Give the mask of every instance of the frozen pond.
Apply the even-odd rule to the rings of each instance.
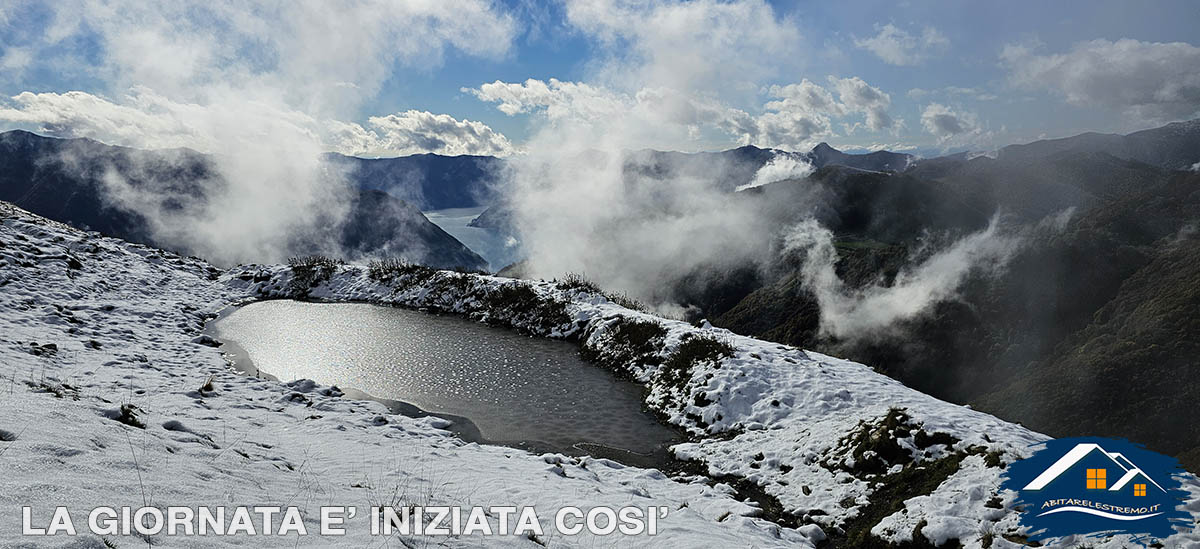
[[[630,462],[665,455],[665,446],[678,441],[676,432],[641,410],[641,386],[616,379],[610,372],[582,361],[572,343],[523,336],[511,330],[490,327],[460,317],[435,315],[417,311],[357,303],[315,303],[279,300],[248,304],[210,323],[208,332],[246,355],[256,368],[284,381],[307,378],[324,384],[356,389],[380,399],[402,401],[434,414],[448,414],[468,418],[486,442],[532,447],[537,450],[595,454],[620,460],[626,452]]]

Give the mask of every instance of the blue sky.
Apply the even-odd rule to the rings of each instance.
[[[164,8],[84,0],[44,3],[17,0],[0,3],[0,126],[152,147],[157,141],[206,148],[229,128],[206,129],[208,117],[192,108],[253,111],[253,116],[274,120],[297,113],[312,120],[299,123],[327,149],[372,156],[421,152],[507,154],[534,146],[547,126],[579,125],[580,131],[623,136],[612,145],[686,150],[719,149],[745,144],[802,150],[822,140],[844,148],[884,146],[928,152],[976,149],[1088,131],[1124,132],[1196,116],[1200,109],[1200,4],[1193,2],[722,2],[717,0],[634,2],[607,0],[538,3],[453,0],[432,8],[374,0],[333,13],[321,3],[267,6],[225,1]],[[547,85],[546,90],[525,85],[529,78]]]

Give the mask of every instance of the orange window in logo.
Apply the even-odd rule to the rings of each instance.
[[[1087,489],[1107,489],[1106,474],[1106,469],[1087,469]]]
[[[1146,496],[1146,484],[1134,484],[1134,496]]]

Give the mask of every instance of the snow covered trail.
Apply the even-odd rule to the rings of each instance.
[[[201,261],[79,231],[0,203],[0,545],[103,547],[104,539],[86,532],[87,512],[95,506],[297,506],[303,510],[308,537],[154,537],[148,542],[170,546],[519,546],[806,547],[828,538],[849,547],[869,538],[937,544],[955,539],[969,547],[1017,547],[1016,515],[1008,508],[1013,494],[997,493],[1002,465],[1024,455],[1029,444],[1046,438],[1016,425],[923,395],[855,363],[628,310],[579,284],[523,281],[407,267],[373,271],[357,265],[302,269],[249,265],[221,273]],[[743,490],[760,490],[780,506],[765,513],[785,526],[756,517],[764,511],[735,499],[732,487],[594,459],[532,454],[518,449],[464,443],[446,431],[443,419],[390,416],[381,404],[342,398],[338,391],[306,381],[275,383],[235,374],[201,333],[203,321],[221,308],[251,299],[282,297],[364,301],[454,312],[544,336],[576,339],[590,358],[649,386],[648,405],[665,419],[692,431],[696,440],[674,447],[678,457],[699,461]],[[319,507],[394,505],[536,506],[545,523],[561,506],[668,506],[657,536],[559,536],[548,523],[545,536],[371,537],[364,514],[348,521],[344,537],[319,537]],[[45,526],[55,505],[70,508],[79,537],[30,538],[21,536],[21,507],[32,506],[36,525]],[[147,543],[137,535],[108,537],[119,548]],[[1178,545],[1197,542],[1194,537],[1171,539]]]

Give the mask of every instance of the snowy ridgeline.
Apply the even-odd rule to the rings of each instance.
[[[530,282],[413,268],[242,266],[223,274],[201,261],[72,229],[0,203],[0,522],[0,544],[103,546],[104,540],[86,532],[87,512],[97,506],[297,506],[303,514],[309,537],[156,537],[150,541],[171,546],[254,545],[423,545],[430,540],[409,536],[371,537],[365,510],[373,506],[454,505],[535,506],[544,517],[565,506],[668,506],[655,537],[537,535],[434,538],[434,544],[481,546],[810,546],[827,537],[849,547],[872,535],[888,540],[1013,547],[1019,535],[1009,493],[997,493],[1001,468],[1044,437],[1015,425],[917,393],[859,364],[628,310],[577,284]],[[649,407],[696,436],[675,448],[677,456],[706,464],[710,477],[673,477],[600,459],[533,454],[512,448],[464,443],[445,430],[444,420],[390,415],[381,404],[342,398],[338,391],[308,382],[276,383],[235,374],[201,333],[203,321],[225,306],[258,298],[301,297],[364,301],[448,311],[546,336],[577,339],[587,357],[649,386]],[[80,537],[22,538],[22,506],[32,506],[33,521],[44,527],[55,506],[68,506]],[[347,521],[345,536],[319,538],[319,507],[356,506],[365,512]],[[772,497],[767,510],[737,500],[734,488],[754,487]],[[121,548],[147,542],[135,536],[107,538]],[[1200,485],[1192,477],[1187,488],[1200,496]]]

